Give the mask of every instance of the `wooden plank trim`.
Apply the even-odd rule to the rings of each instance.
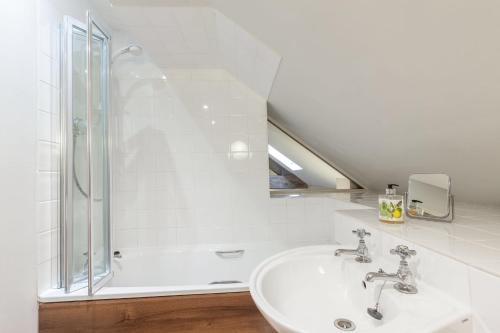
[[[213,294],[122,299],[84,301],[49,303],[39,303],[39,333],[69,333],[74,332],[115,333],[155,333],[159,332],[186,333],[198,332],[211,333],[235,332],[242,333],[270,333],[275,332],[261,315],[248,292],[235,293]]]

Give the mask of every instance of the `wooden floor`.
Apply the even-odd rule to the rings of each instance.
[[[236,293],[213,294],[124,299],[51,303],[40,303],[39,312],[39,333],[70,333],[74,332],[111,333],[160,333],[189,333],[194,332],[213,333],[217,332],[260,333],[275,332],[260,314],[248,292]]]

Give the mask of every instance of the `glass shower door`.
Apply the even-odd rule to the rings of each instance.
[[[109,36],[93,22],[89,15],[89,25],[86,26],[71,18],[67,17],[65,21],[64,70],[62,132],[62,157],[61,188],[62,244],[63,273],[62,280],[67,292],[87,288],[91,296],[111,277],[110,217],[110,186],[108,142],[109,93],[110,59]]]
[[[107,280],[111,275],[110,218],[110,185],[108,143],[109,87],[110,67],[109,36],[95,21],[89,13],[87,13],[88,34],[87,39],[88,56],[87,91],[87,111],[90,127],[88,142],[89,151],[90,199],[89,215],[92,217],[89,222],[89,294],[95,293]]]
[[[67,212],[64,227],[66,231],[65,237],[66,241],[65,254],[66,260],[65,271],[65,285],[68,292],[87,287],[88,277],[88,235],[87,231],[88,209],[88,173],[86,167],[88,160],[86,141],[87,141],[87,106],[86,101],[87,67],[87,33],[85,27],[67,18],[68,34],[68,53],[67,64],[69,76],[67,92],[64,96],[68,98],[66,112],[67,118],[66,127],[68,132],[66,140],[67,151],[66,155],[67,175],[66,179],[67,185],[66,195],[67,199],[65,204]]]

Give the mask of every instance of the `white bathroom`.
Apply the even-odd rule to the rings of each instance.
[[[0,63],[4,83],[0,90],[1,220],[0,333],[143,332],[239,332],[500,333],[500,322],[495,307],[500,297],[500,77],[500,5],[490,0],[421,2],[313,0],[4,0],[0,14],[4,49]]]

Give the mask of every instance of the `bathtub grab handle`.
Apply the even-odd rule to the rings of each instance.
[[[244,255],[245,250],[241,249],[237,250],[223,251],[215,251],[215,254],[221,258],[224,259],[240,258],[241,257]]]

